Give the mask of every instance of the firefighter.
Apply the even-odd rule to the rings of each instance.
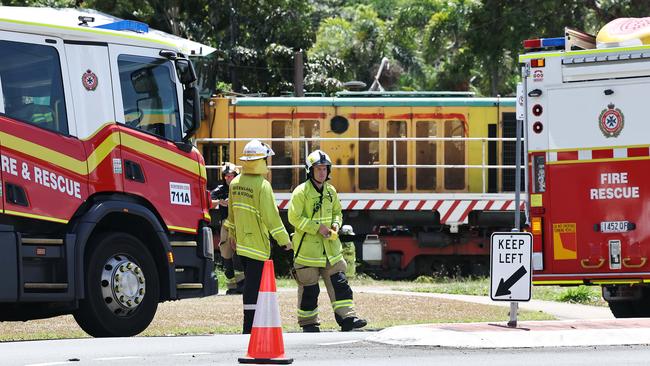
[[[244,279],[244,274],[242,271],[240,259],[234,252],[228,242],[227,218],[228,216],[228,195],[230,182],[241,172],[233,163],[225,162],[221,168],[222,183],[213,190],[211,192],[212,205],[213,209],[211,213],[212,219],[220,224],[219,233],[220,231],[219,249],[222,259],[225,276],[227,280],[227,295],[243,293]]]
[[[329,156],[320,150],[316,150],[307,156],[305,163],[307,180],[296,188],[292,194],[288,212],[289,221],[296,229],[293,237],[294,255],[294,276],[298,284],[298,322],[304,332],[320,332],[320,326],[318,314],[319,277],[323,278],[335,315],[335,319],[343,332],[363,327],[367,324],[366,320],[358,318],[353,305],[353,294],[345,276],[346,264],[342,254],[342,245],[338,237],[338,232],[342,219],[342,208],[335,189],[328,181],[332,164]]]
[[[243,308],[244,312],[243,327],[243,334],[250,334],[254,317],[264,262],[270,258],[271,250],[269,238],[269,234],[287,250],[291,249],[290,239],[280,217],[271,185],[264,177],[268,173],[267,158],[274,155],[273,150],[267,145],[262,143],[258,140],[252,140],[244,146],[242,160],[242,174],[237,176],[231,181],[229,194],[228,217],[229,243],[240,257],[246,278],[243,296]]]
[[[354,242],[349,240],[343,241],[343,236],[354,236],[355,234],[351,225],[343,225],[340,230],[341,239],[342,243],[342,254],[347,266],[345,273],[347,278],[355,277],[356,273],[356,250]]]

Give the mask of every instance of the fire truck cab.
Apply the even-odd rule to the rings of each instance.
[[[189,141],[200,123],[199,102],[193,66],[186,56],[211,53],[212,48],[148,28],[146,24],[118,19],[92,10],[0,7],[0,195],[0,320],[26,320],[72,313],[81,327],[92,336],[129,336],[142,332],[151,322],[159,302],[215,294],[213,250],[204,160]]]
[[[649,18],[639,19],[619,19],[602,28],[596,37],[567,28],[564,37],[530,40],[523,42],[527,52],[519,57],[522,68],[523,82],[518,91],[519,117],[526,124],[529,176],[530,227],[534,238],[533,251],[533,284],[538,285],[600,285],[605,299],[616,317],[633,317],[650,316],[650,225],[650,180],[647,175],[650,170],[650,143],[646,94],[650,88],[650,47],[647,43],[649,29],[642,27]]]

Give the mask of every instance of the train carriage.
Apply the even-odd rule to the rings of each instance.
[[[425,93],[421,92],[342,92],[333,97],[214,97],[205,113],[207,121],[199,132],[198,142],[208,165],[208,184],[215,185],[219,175],[216,169],[223,161],[236,161],[246,142],[255,137],[267,141],[276,153],[271,162],[270,178],[281,212],[287,209],[291,190],[305,180],[304,157],[315,149],[322,149],[330,155],[334,164],[332,182],[340,193],[345,223],[353,226],[363,250],[361,256],[365,261],[391,273],[393,277],[429,273],[460,263],[466,271],[483,271],[489,255],[489,235],[493,230],[511,227],[514,221],[514,139],[515,123],[514,98],[480,98],[464,92]]]

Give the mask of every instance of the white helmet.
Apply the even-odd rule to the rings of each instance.
[[[246,161],[250,161],[262,159],[275,155],[273,151],[267,144],[263,143],[256,139],[254,139],[245,145],[243,152],[243,156],[239,160]]]
[[[355,235],[355,234],[351,225],[343,225],[339,231],[341,235]]]
[[[328,166],[328,177],[332,164],[331,159],[327,154],[320,150],[315,150],[306,157],[305,164],[306,173],[310,176],[312,166],[317,165],[324,165]]]
[[[221,167],[221,171],[222,179],[224,178],[226,174],[233,174],[236,176],[240,174],[240,171],[238,167],[232,163],[228,162],[224,162]]]

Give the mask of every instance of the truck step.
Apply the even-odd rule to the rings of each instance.
[[[198,245],[196,241],[170,241],[170,245],[173,247],[197,247]]]
[[[66,290],[68,287],[68,283],[48,283],[42,282],[44,283],[34,282],[28,282],[23,284],[25,289],[33,290],[37,289],[42,290]]]
[[[33,245],[61,245],[65,244],[63,239],[50,238],[21,238],[21,239],[22,244]]]

